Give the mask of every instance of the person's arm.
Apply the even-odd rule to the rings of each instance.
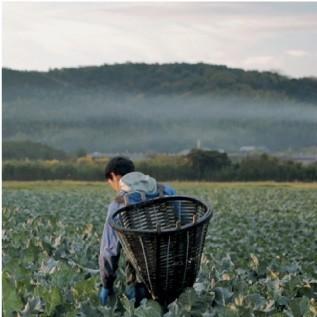
[[[116,277],[116,271],[118,267],[119,260],[121,248],[121,245],[117,235],[113,228],[109,225],[109,221],[114,212],[120,208],[120,204],[113,202],[109,205],[107,217],[105,224],[100,247],[99,264],[101,280],[104,288],[109,289],[110,293],[113,291],[113,284]]]

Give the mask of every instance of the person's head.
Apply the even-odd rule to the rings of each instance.
[[[105,169],[105,178],[111,186],[115,191],[119,191],[120,189],[119,182],[122,176],[123,176],[131,172],[135,171],[135,167],[133,162],[129,159],[125,157],[118,156],[111,159],[108,163]]]

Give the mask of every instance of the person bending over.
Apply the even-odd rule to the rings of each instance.
[[[174,189],[166,185],[160,184],[153,178],[135,170],[134,164],[130,159],[118,156],[111,159],[105,169],[105,178],[110,186],[114,189],[117,195],[113,201],[109,204],[100,247],[99,264],[102,286],[99,295],[100,301],[102,305],[106,305],[110,295],[114,294],[113,286],[116,276],[121,250],[121,245],[118,237],[115,231],[109,224],[111,217],[117,210],[129,204],[137,203],[143,200],[148,200],[162,195],[166,196],[175,195],[176,193]],[[137,307],[143,298],[149,298],[150,296],[144,284],[140,281],[131,264],[127,260],[125,269],[127,283],[126,294],[129,299],[134,299]]]

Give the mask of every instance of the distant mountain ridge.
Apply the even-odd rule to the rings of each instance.
[[[3,88],[5,92],[13,88],[22,87],[32,88],[69,89],[94,89],[102,88],[117,91],[152,94],[178,94],[182,93],[199,94],[209,94],[229,92],[250,95],[257,93],[267,93],[283,95],[300,101],[317,103],[317,80],[313,78],[292,79],[273,72],[246,71],[241,69],[231,68],[224,66],[212,65],[200,63],[194,64],[177,63],[173,64],[154,64],[126,63],[122,64],[73,68],[54,69],[47,72],[31,71],[20,71],[4,68],[2,72],[3,80]]]
[[[316,145],[317,125],[317,80],[313,78],[294,79],[271,72],[246,71],[227,67],[200,63],[196,64],[177,63],[173,64],[156,64],[127,63],[121,64],[74,68],[54,69],[47,72],[27,71],[17,71],[6,68],[2,69],[3,91],[3,140],[27,140],[43,143],[68,152],[83,148],[89,151],[112,152],[136,151],[175,152],[195,146],[199,138],[205,147],[233,150],[245,145],[264,146],[273,150],[307,147]]]

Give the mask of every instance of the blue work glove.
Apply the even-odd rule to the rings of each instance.
[[[135,300],[135,307],[137,307],[139,306],[141,301],[145,298],[150,298],[150,295],[146,289],[143,283],[137,283],[128,286],[125,292],[129,300]]]
[[[108,289],[108,288],[102,287],[99,294],[100,303],[103,305],[106,305],[108,301],[109,295],[111,295],[112,292]]]
[[[128,299],[130,300],[134,299],[135,301],[136,293],[136,292],[134,284],[132,285],[127,286],[125,293]]]

